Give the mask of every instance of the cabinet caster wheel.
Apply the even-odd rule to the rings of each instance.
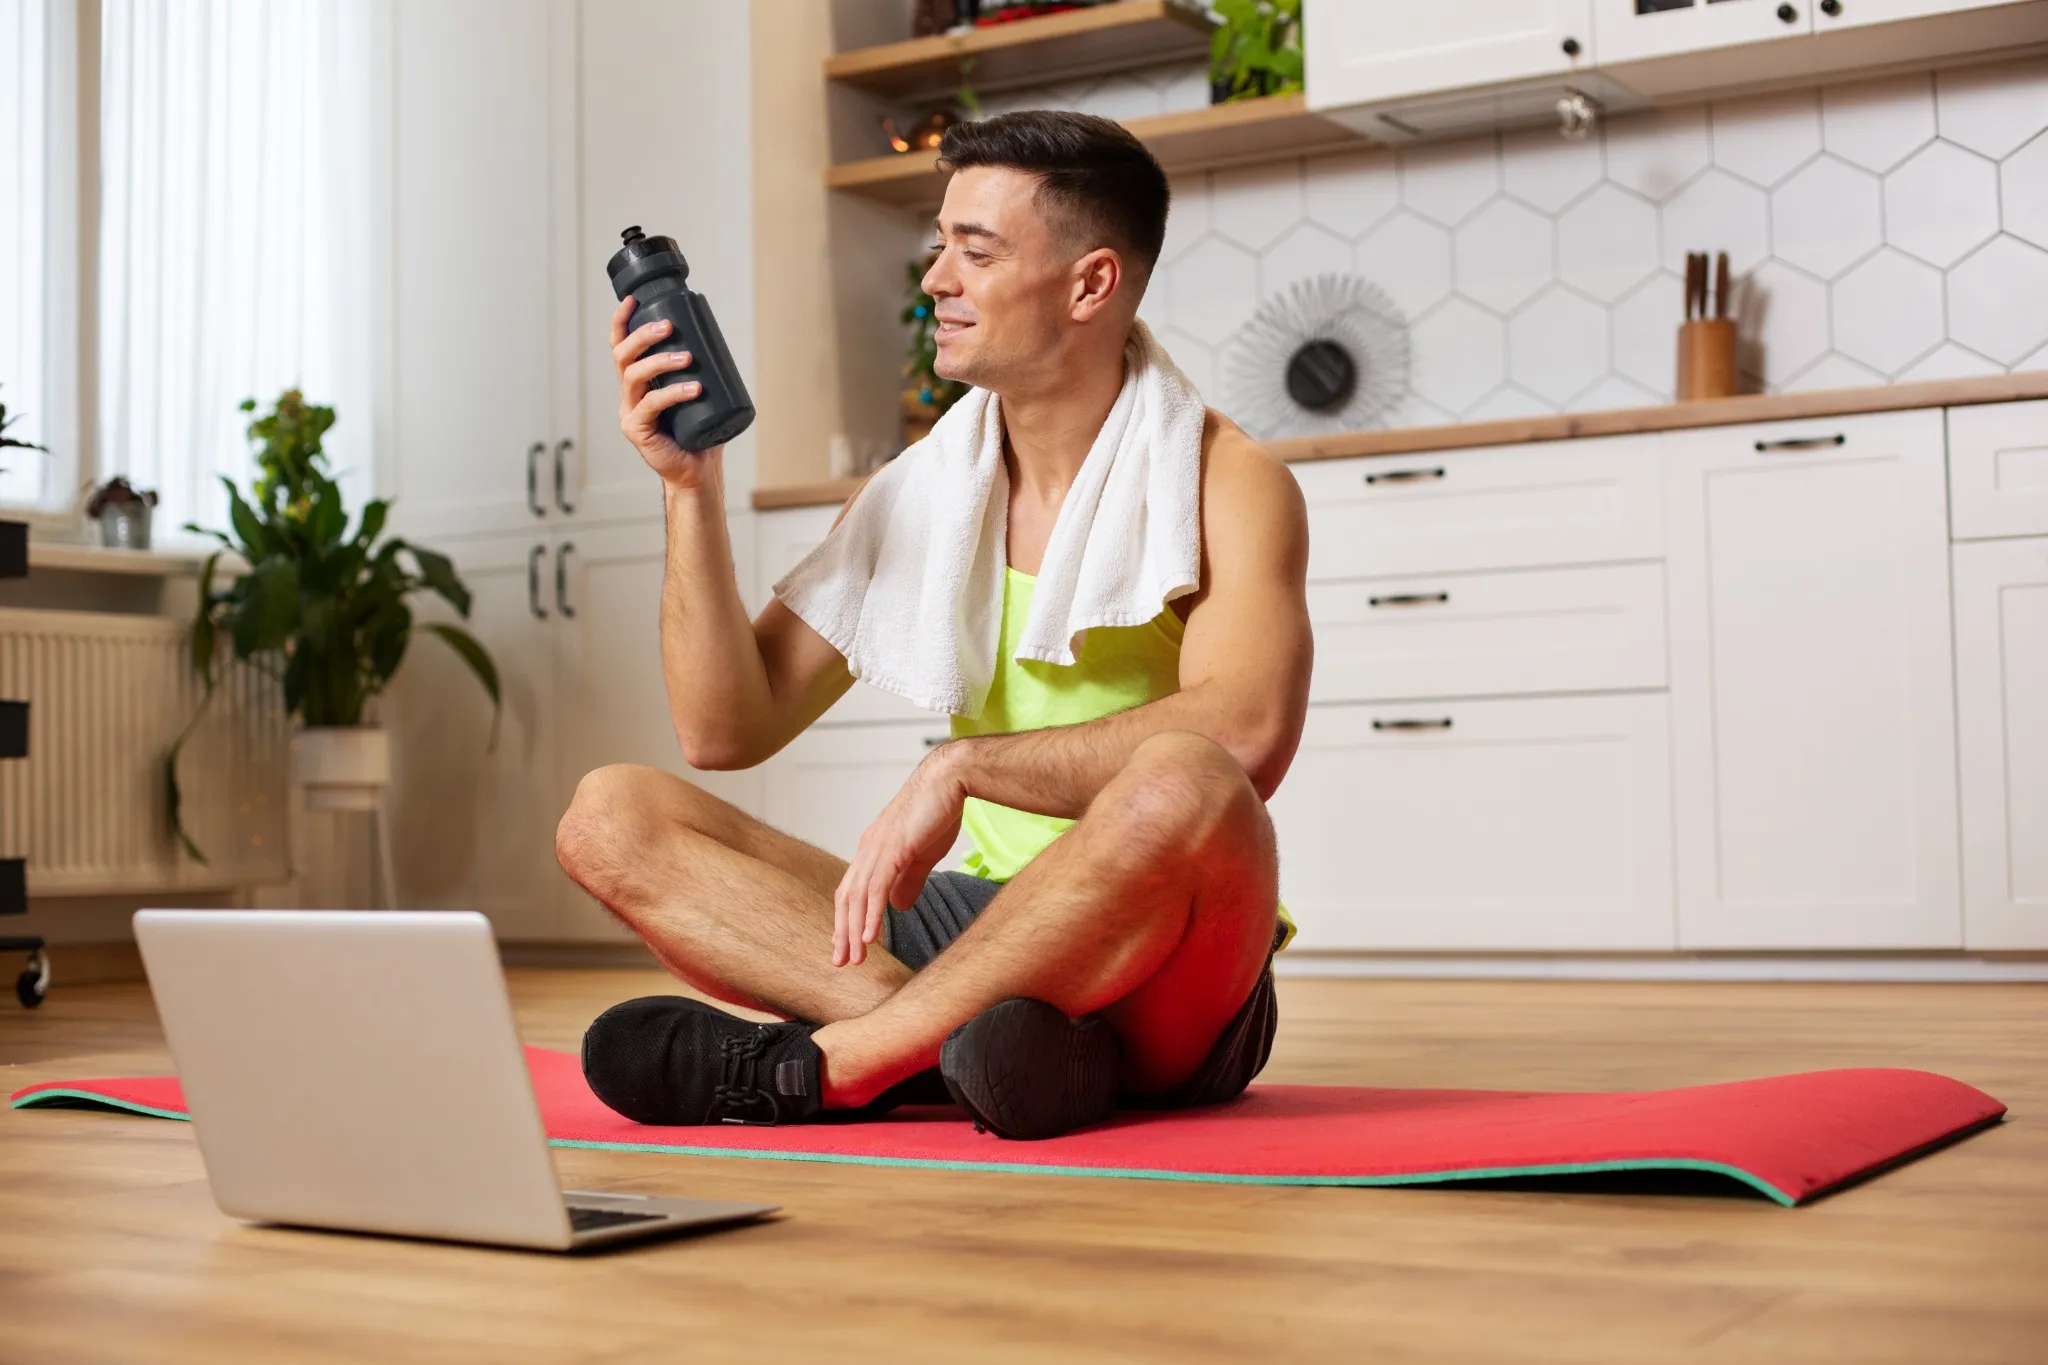
[[[41,949],[30,955],[28,966],[17,979],[16,986],[17,998],[23,1007],[34,1009],[45,1000],[50,980],[50,971],[46,953]]]

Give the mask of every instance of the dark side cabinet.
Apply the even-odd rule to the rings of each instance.
[[[28,967],[17,980],[17,996],[23,1005],[32,1007],[41,1003],[49,983],[48,959],[42,938],[33,936],[0,937],[0,952],[28,952]],[[18,759],[28,756],[29,701],[23,700],[0,700],[0,759]],[[27,524],[0,520],[0,578],[23,577],[28,573]],[[25,859],[0,857],[0,916],[26,914]]]

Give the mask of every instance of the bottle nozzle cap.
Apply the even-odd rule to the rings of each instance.
[[[628,244],[644,238],[644,233],[642,227],[638,225],[633,225],[623,230],[621,235],[622,243]]]

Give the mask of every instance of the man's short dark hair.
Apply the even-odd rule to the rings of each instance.
[[[1166,175],[1155,158],[1131,132],[1109,119],[1071,112],[1032,109],[954,125],[946,130],[940,148],[940,168],[953,172],[975,166],[1006,167],[1035,175],[1040,183],[1035,201],[1055,230],[1088,249],[1110,245],[1138,266],[1139,284],[1149,277],[1162,248],[1171,195]]]

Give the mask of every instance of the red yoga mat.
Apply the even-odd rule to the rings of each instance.
[[[1566,1093],[1257,1085],[1229,1104],[1191,1111],[1125,1113],[1102,1125],[1045,1142],[1011,1142],[980,1133],[951,1108],[904,1109],[877,1121],[788,1127],[649,1127],[623,1119],[594,1098],[571,1054],[529,1047],[527,1055],[546,1128],[556,1146],[875,1165],[1278,1185],[1387,1185],[1621,1171],[1706,1171],[1728,1176],[1790,1206],[1910,1159],[2001,1119],[2006,1106],[1975,1088],[1935,1073],[1898,1069],[1832,1070],[1662,1091]],[[178,1080],[159,1077],[42,1083],[14,1093],[13,1107],[89,1105],[170,1118],[187,1118]]]

